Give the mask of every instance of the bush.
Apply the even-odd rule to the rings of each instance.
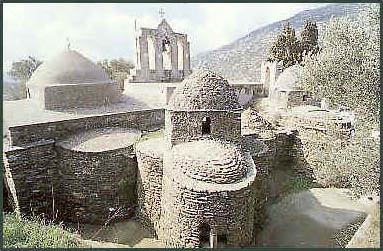
[[[301,85],[315,96],[321,98],[326,98],[331,104],[344,106],[349,108],[360,114],[366,114],[366,117],[375,122],[379,120],[380,88],[380,27],[379,4],[372,4],[368,10],[361,13],[355,18],[346,17],[334,19],[331,19],[325,30],[323,40],[323,47],[320,53],[316,56],[309,55],[305,57],[302,64],[305,65],[300,72],[300,77]]]
[[[379,154],[379,141],[371,137],[371,127],[367,127],[365,123],[356,124],[355,136],[350,139],[343,139],[321,133],[313,134],[312,131],[304,130],[299,130],[300,136],[302,140],[305,158],[313,172],[314,180],[323,186],[328,187],[349,188],[356,196],[372,194],[379,194],[379,178],[380,172],[379,163],[380,159]]]
[[[44,220],[37,218],[29,219],[21,217],[20,218],[13,214],[5,214],[3,220],[3,234],[4,248],[74,248],[79,247],[80,244],[73,234],[63,229],[62,227],[49,224]]]

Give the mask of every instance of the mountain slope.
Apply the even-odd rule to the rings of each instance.
[[[303,11],[288,19],[273,23],[255,30],[247,35],[233,42],[218,49],[202,53],[192,58],[191,62],[193,69],[200,67],[206,67],[213,71],[221,74],[226,78],[234,80],[243,80],[256,81],[260,79],[259,73],[261,62],[266,60],[268,51],[277,35],[281,33],[284,24],[290,22],[292,26],[296,31],[298,38],[304,26],[305,21],[310,19],[317,22],[319,33],[319,40],[324,27],[331,17],[339,17],[349,15],[354,15],[367,7],[367,4],[355,3],[348,3],[346,4],[333,4],[320,8]]]
[[[11,81],[4,80],[3,83],[3,100],[6,101],[16,100],[25,98],[24,91],[24,86],[22,83]]]

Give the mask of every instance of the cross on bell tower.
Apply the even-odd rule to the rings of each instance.
[[[164,19],[165,13],[164,9],[161,7],[158,12],[160,18],[163,19]]]
[[[70,50],[70,46],[71,46],[69,38],[67,36],[67,50],[69,51]]]

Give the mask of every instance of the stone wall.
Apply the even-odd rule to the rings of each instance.
[[[151,139],[137,144],[136,149],[136,153],[138,165],[137,184],[138,203],[137,216],[145,227],[154,233],[159,230],[159,222],[161,214],[161,200],[162,186],[163,164],[164,141],[162,137],[158,139]]]
[[[164,122],[164,109],[154,109],[152,110],[134,111],[85,117],[83,118],[64,120],[44,123],[15,126],[9,128],[10,139],[13,146],[23,145],[42,140],[59,140],[80,132],[92,129],[111,127],[133,128],[141,130],[146,130],[163,126]]]
[[[306,105],[320,106],[320,100],[313,98],[311,94],[309,92],[305,91],[295,90],[297,91],[290,91],[287,95],[287,107],[291,107],[295,106]]]
[[[128,215],[134,213],[134,206],[136,202],[136,193],[135,189],[136,183],[137,165],[133,150],[133,145],[123,148],[101,152],[83,152],[70,150],[57,145],[56,148],[58,155],[58,176],[60,180],[59,186],[61,207],[61,216],[66,219],[76,222],[102,223],[118,209],[122,210],[122,214]]]
[[[241,112],[217,111],[192,111],[188,112],[182,111],[177,111],[165,110],[165,136],[168,146],[199,139],[208,136],[224,139],[231,141],[241,141]],[[204,117],[208,117],[211,121],[211,126],[210,124],[211,131],[210,135],[202,135],[202,122]]]
[[[56,204],[54,207],[53,203],[58,201],[58,194],[59,196],[58,186],[59,178],[57,174],[57,167],[56,153],[54,147],[54,141],[50,140],[28,145],[23,147],[13,148],[6,152],[5,151],[6,163],[6,171],[11,175],[7,175],[7,182],[9,187],[15,187],[17,198],[12,198],[16,204],[15,206],[19,208],[21,212],[29,214],[33,213],[36,214],[44,213],[46,215],[53,216],[56,212]]]

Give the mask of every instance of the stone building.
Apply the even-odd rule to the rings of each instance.
[[[218,241],[230,246],[246,246],[252,243],[253,239],[254,201],[253,186],[256,175],[256,167],[250,154],[242,145],[240,113],[241,109],[235,92],[224,78],[205,70],[198,70],[184,80],[174,93],[165,112],[165,132],[164,139],[155,139],[137,144],[138,178],[138,215],[168,247],[203,247],[209,240],[211,245],[216,247]]]
[[[24,100],[4,102],[4,133],[3,137],[4,145],[3,159],[5,164],[6,184],[10,189],[15,208],[25,214],[36,214],[43,213],[47,216],[77,222],[102,223],[118,209],[125,215],[134,214],[137,163],[133,146],[142,133],[163,126],[165,112],[157,107],[135,106],[131,103],[130,98],[121,94],[116,83],[111,80],[101,68],[74,50],[66,50],[42,64],[27,83],[29,98]]]
[[[319,100],[314,100],[309,92],[304,90],[299,84],[299,71],[301,66],[295,65],[286,69],[281,73],[273,84],[270,85],[269,90],[269,98],[274,101],[285,107],[290,107],[304,105],[318,105]]]
[[[136,58],[135,67],[131,72],[129,78],[129,82],[177,82],[181,81],[190,74],[190,46],[186,34],[175,33],[165,19],[162,19],[161,23],[158,25],[157,29],[141,28],[136,38]]]

